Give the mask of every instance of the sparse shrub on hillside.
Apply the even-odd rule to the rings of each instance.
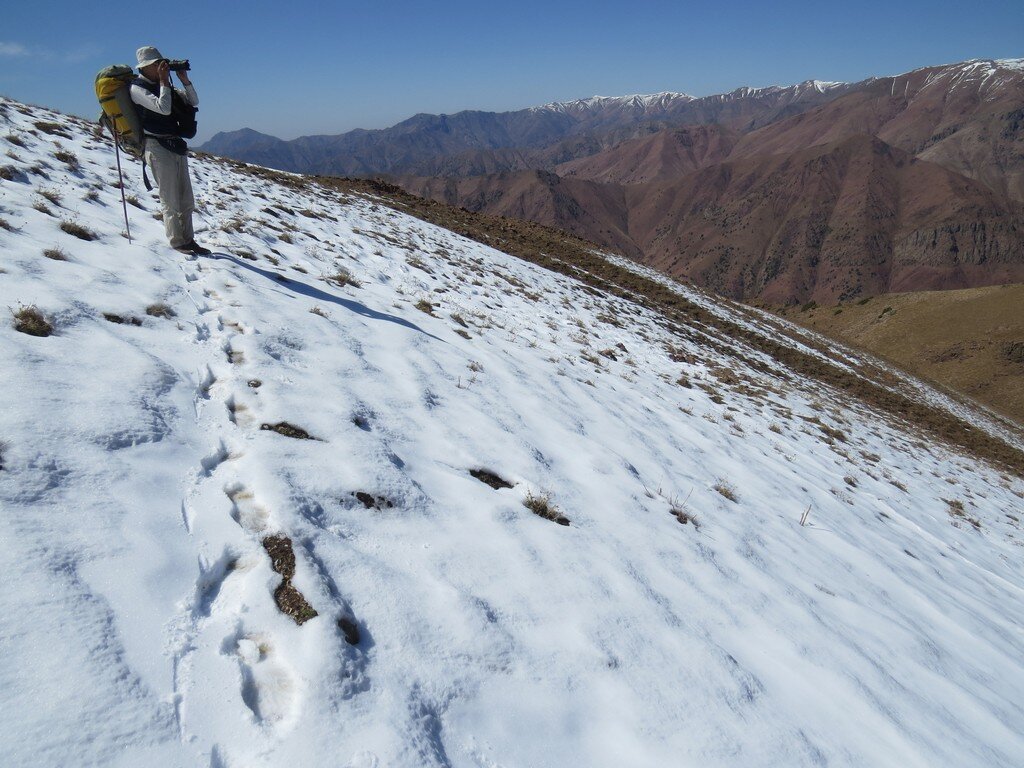
[[[100,198],[97,189],[90,189],[83,197],[84,200],[91,202],[98,202]]]
[[[804,304],[801,308],[801,312],[807,312],[814,309],[818,307],[817,302],[812,300]]]
[[[49,201],[52,204],[59,207],[62,199],[60,192],[58,190],[50,188],[38,188],[37,194]]]
[[[136,195],[128,195],[126,198],[126,202],[131,205],[139,209],[144,210],[144,207]]]
[[[53,154],[56,159],[64,163],[71,171],[78,171],[80,168],[79,160],[75,154],[66,150],[59,150]]]
[[[11,311],[15,321],[14,325],[15,330],[28,335],[40,337],[49,337],[53,332],[53,326],[35,305],[22,306],[16,311]]]
[[[47,121],[37,121],[32,124],[40,131],[49,135],[55,135],[70,139],[71,137],[66,131],[66,129],[59,123]]]
[[[37,211],[46,215],[52,216],[54,215],[52,211],[49,207],[44,200],[38,199],[32,203],[33,209]]]
[[[725,498],[735,503],[738,503],[738,496],[735,486],[723,479],[719,479],[712,488]]]
[[[429,300],[425,299],[420,299],[414,304],[415,308],[433,317],[433,304]]]
[[[145,309],[147,315],[154,317],[168,319],[173,318],[175,314],[171,307],[167,304],[162,302],[158,302],[150,305]]]
[[[311,313],[319,316],[325,318],[329,318],[329,315],[322,309],[318,306],[314,306],[308,311]]]
[[[7,181],[18,181],[24,176],[14,165],[5,165],[0,167],[0,179]]]
[[[44,257],[57,261],[68,261],[67,255],[60,247],[56,247],[52,248],[46,249],[43,252]]]
[[[358,288],[361,284],[356,280],[348,269],[338,264],[337,270],[333,275],[329,275],[322,278],[326,281],[342,287],[349,285]]]
[[[975,529],[980,531],[981,527],[980,520],[968,515],[964,506],[963,502],[957,499],[943,499],[947,506],[947,512],[950,517],[954,519],[954,525],[958,525],[959,520],[971,524]]]
[[[12,132],[7,134],[5,138],[8,142],[16,146],[24,148],[25,144],[22,138],[16,134]]]
[[[9,232],[14,231],[14,227],[4,218],[0,216],[0,229],[2,229]]]
[[[290,244],[292,244],[294,241],[290,233],[285,232],[278,235],[278,240]]]
[[[71,220],[63,220],[60,225],[62,231],[73,236],[86,241],[92,241],[97,239],[98,235],[91,230]]]
[[[523,502],[524,506],[536,515],[564,526],[569,526],[570,522],[551,501],[550,494],[545,492],[536,496],[531,490],[527,495]]]

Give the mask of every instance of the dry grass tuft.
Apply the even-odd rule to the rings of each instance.
[[[98,235],[91,230],[71,220],[62,220],[60,227],[64,232],[85,241],[92,241],[98,239]]]
[[[15,321],[14,326],[15,330],[28,335],[39,337],[47,337],[53,334],[53,326],[35,305],[21,307],[16,311],[11,311]]]
[[[561,514],[560,510],[552,503],[549,492],[536,495],[530,490],[522,504],[533,513],[543,518],[557,523],[564,526],[570,526],[570,521],[568,518]]]
[[[43,252],[44,257],[57,261],[68,261],[68,256],[62,249],[58,247],[46,249]]]
[[[69,169],[73,171],[77,171],[80,170],[80,162],[75,154],[66,150],[59,150],[53,154],[55,159],[66,164]]]
[[[153,317],[168,319],[175,317],[175,313],[171,307],[167,304],[162,302],[157,302],[146,307],[146,314]]]
[[[725,498],[735,503],[738,503],[738,496],[735,486],[723,479],[719,479],[712,488]]]

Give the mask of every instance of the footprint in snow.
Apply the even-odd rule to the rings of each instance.
[[[257,724],[275,731],[287,730],[296,721],[299,711],[299,693],[297,679],[286,663],[278,656],[269,638],[259,635],[245,635],[234,641],[234,652],[238,661],[242,677],[241,694],[243,702],[250,709]]]
[[[241,483],[236,483],[225,487],[224,491],[232,503],[231,516],[246,531],[255,535],[261,535],[267,532],[270,515],[269,510],[257,502],[253,493]]]

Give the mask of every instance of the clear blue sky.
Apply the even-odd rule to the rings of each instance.
[[[789,84],[812,78],[849,81],[973,58],[1024,58],[1024,2],[996,0],[978,2],[853,0],[834,7],[822,2],[612,2],[604,4],[574,0],[521,0],[517,3],[455,2],[310,3],[304,0],[121,5],[117,8],[82,1],[7,2],[0,15],[0,95],[90,117],[98,113],[91,87],[95,72],[108,63],[133,63],[137,46],[152,43],[169,57],[190,57],[201,99],[200,140],[222,130],[249,127],[283,137],[388,126],[418,112],[451,113],[464,109],[505,110],[586,96],[679,91],[699,96],[750,86]]]

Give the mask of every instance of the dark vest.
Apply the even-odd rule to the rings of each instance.
[[[138,104],[140,116],[144,133],[156,136],[173,136],[177,137],[181,135],[179,123],[174,114],[163,115],[149,109]],[[133,85],[138,85],[148,92],[155,96],[159,95],[160,85],[140,77],[133,80]]]

